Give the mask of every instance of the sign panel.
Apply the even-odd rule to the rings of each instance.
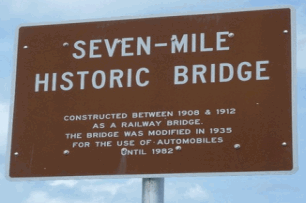
[[[25,26],[20,27],[18,37],[15,92],[12,119],[9,177],[16,178],[84,176],[119,177],[160,177],[180,175],[197,175],[251,172],[279,172],[290,173],[295,170],[294,155],[294,119],[292,73],[292,40],[291,9],[287,8],[270,9],[209,14],[84,22],[61,24]]]

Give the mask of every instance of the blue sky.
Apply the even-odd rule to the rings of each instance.
[[[299,171],[293,175],[237,176],[165,178],[165,202],[174,203],[196,203],[200,202],[219,203],[259,203],[277,202],[282,203],[299,203],[306,202],[306,161],[306,141],[304,137],[306,129],[306,0],[213,0],[157,0],[153,1],[147,0],[46,0],[1,0],[0,5],[0,105],[0,202],[33,203],[110,203],[132,203],[141,201],[141,179],[111,179],[77,180],[33,181],[11,182],[5,179],[5,159],[8,131],[9,108],[11,85],[11,77],[13,68],[14,40],[17,26],[23,23],[59,22],[63,21],[119,17],[156,15],[193,12],[206,12],[233,9],[239,9],[269,6],[290,5],[295,7],[297,16],[297,60],[298,142],[298,155]]]

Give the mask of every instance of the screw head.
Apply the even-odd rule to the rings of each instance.
[[[67,42],[63,43],[64,48],[65,47],[68,47],[70,45],[68,44],[70,43]]]
[[[175,37],[173,37],[172,36],[171,41],[175,41]]]
[[[229,33],[228,36],[229,37],[231,38],[234,37],[234,33]]]
[[[127,148],[122,148],[121,151],[122,153],[126,153],[127,152]]]
[[[288,33],[288,30],[284,30],[283,33]]]
[[[15,152],[14,155],[17,156],[20,154],[17,152]]]
[[[283,141],[282,146],[287,146],[287,144],[288,143],[284,142]]]
[[[67,155],[71,152],[68,150],[64,150],[63,154],[66,155]]]
[[[127,148],[122,148],[121,151],[121,155],[125,156],[127,153]]]
[[[241,145],[239,144],[235,144],[234,147],[236,149],[240,149],[241,147]]]
[[[181,151],[182,147],[181,146],[177,146],[174,148],[178,151]]]
[[[118,44],[122,43],[122,40],[118,39],[117,38],[117,42]]]
[[[29,47],[25,45],[23,48],[26,49]]]

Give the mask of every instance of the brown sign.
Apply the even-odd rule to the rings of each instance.
[[[12,122],[10,162],[9,176],[13,178],[27,177],[92,176],[114,177],[119,175],[143,177],[185,174],[201,174],[239,172],[269,172],[278,171],[289,172],[295,169],[294,158],[292,91],[292,75],[291,38],[293,34],[291,22],[292,9],[286,8],[263,10],[136,19],[71,23],[67,24],[26,26],[20,27],[18,37],[15,92]]]

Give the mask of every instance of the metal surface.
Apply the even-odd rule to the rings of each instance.
[[[148,177],[187,174],[222,174],[248,172],[290,172],[297,167],[294,161],[295,131],[294,90],[294,59],[290,56],[293,49],[291,42],[294,30],[290,21],[291,10],[287,8],[279,9],[198,15],[76,23],[57,25],[27,26],[19,28],[17,54],[15,93],[12,118],[11,143],[10,155],[17,151],[23,156],[11,156],[9,177],[67,177],[71,176],[134,177]],[[119,112],[120,119],[83,120],[71,121],[69,116],[95,114],[107,115]],[[148,130],[170,130],[173,129],[189,129],[192,133],[183,135],[148,136]],[[187,66],[189,81],[184,84],[175,84],[174,74],[176,66]],[[104,87],[93,89],[92,76],[96,70],[104,71],[106,79]],[[167,112],[173,112],[173,116],[133,118],[133,113],[146,112]],[[219,67],[222,62],[232,64],[234,68],[234,77],[228,82],[223,80],[231,74],[225,69],[222,82]],[[86,133],[118,131],[118,137],[86,138]],[[167,126],[167,120],[192,120],[199,119],[198,125],[186,124]],[[175,142],[180,139],[195,140],[202,137],[201,144],[184,144]],[[172,50],[173,44],[181,42],[186,33],[188,37],[187,52],[183,45],[176,44],[176,49]],[[199,71],[205,65],[205,83],[199,74],[194,78],[191,71]],[[251,62],[251,67],[244,66],[242,75],[238,76],[238,65],[246,61]],[[75,43],[81,40],[84,42],[85,57],[76,59],[83,54]],[[155,122],[156,126],[142,127],[136,122],[149,121]],[[115,77],[123,73],[121,87],[117,80],[109,81],[111,73]],[[235,109],[235,114],[220,114],[222,109]],[[41,82],[47,73],[49,78],[48,88]],[[238,78],[247,78],[249,72],[244,71],[251,71],[252,76],[251,80],[243,81]],[[144,45],[150,35],[150,53]],[[259,61],[270,61],[259,68],[255,64]],[[180,116],[183,110],[189,110],[193,115]],[[74,85],[72,89],[67,90],[69,83],[66,78],[70,78]],[[128,155],[126,150],[138,150],[136,155]],[[125,137],[124,131],[134,131],[133,136]],[[134,124],[130,127],[119,127],[123,122]],[[231,133],[221,134],[224,128],[231,128]],[[157,145],[158,140],[165,140],[170,144]],[[239,142],[243,147],[237,150],[232,146]],[[201,33],[205,33],[205,44],[200,41]],[[71,72],[73,77],[62,78],[66,72]],[[148,68],[149,74],[143,70],[137,75],[137,69]],[[63,151],[69,149],[69,156],[64,156]],[[287,147],[279,145],[286,139]],[[182,82],[184,77],[180,75],[177,79]],[[205,133],[195,133],[205,128]],[[217,42],[218,33],[223,35]],[[181,145],[181,150],[176,149],[177,144]],[[156,154],[156,149],[161,149],[161,153]],[[118,146],[118,142],[124,141],[122,146]],[[96,87],[102,82],[97,79]],[[284,35],[283,30],[291,30]],[[146,86],[142,86],[146,81],[150,81]],[[125,113],[128,118],[121,118]],[[213,71],[217,74],[212,78]],[[119,45],[114,49],[114,43]],[[177,140],[171,144],[171,139]],[[162,149],[167,149],[164,155]],[[214,129],[219,130],[215,135]],[[133,77],[126,77],[131,73]],[[173,154],[168,153],[173,149]],[[22,49],[26,45],[28,49]],[[116,128],[110,126],[116,124]]]
[[[143,178],[142,181],[142,203],[163,203],[164,201],[164,178]]]

